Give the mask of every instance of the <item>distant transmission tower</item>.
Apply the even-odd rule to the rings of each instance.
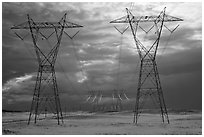
[[[169,29],[164,24],[164,22],[183,21],[182,19],[176,17],[170,16],[165,14],[165,12],[166,6],[163,11],[157,16],[134,16],[126,7],[127,15],[115,20],[114,20],[109,23],[128,23],[130,26],[136,46],[140,59],[140,70],[138,84],[137,91],[135,108],[134,113],[134,118],[133,123],[137,123],[139,115],[141,112],[142,107],[147,98],[148,97],[152,97],[156,98],[156,102],[158,106],[159,105],[161,113],[162,121],[164,122],[166,117],[166,119],[169,124],[169,120],[167,111],[164,99],[158,71],[156,61],[156,56],[161,36],[163,26],[169,30],[172,34],[174,31],[178,26],[172,30]],[[139,39],[141,35],[141,33],[137,33],[138,29],[139,28],[145,32],[146,34],[154,28],[156,30],[154,34],[155,36],[153,42],[152,46],[148,42],[145,46],[143,45]],[[141,24],[148,25],[147,22],[151,23],[152,28],[151,26],[148,30],[143,29],[141,25]],[[151,46],[149,46],[147,45],[148,44]]]
[[[90,91],[90,93],[87,98],[85,102],[87,102],[91,104],[92,104],[92,111],[95,112],[101,110],[101,105],[98,104],[101,102],[103,95],[102,96],[102,91],[98,90],[100,91],[91,90],[93,91]]]
[[[33,115],[34,115],[34,123],[36,123],[37,119],[42,112],[43,111],[47,112],[48,110],[56,115],[58,123],[59,126],[60,122],[60,118],[63,124],[63,119],[61,107],[60,102],[58,89],[55,71],[55,67],[54,67],[59,49],[63,33],[63,32],[67,34],[64,30],[66,28],[74,28],[83,27],[83,26],[70,22],[66,21],[66,14],[67,16],[66,12],[59,22],[35,22],[28,14],[27,16],[28,20],[22,24],[13,26],[11,29],[16,30],[26,30],[30,31],[31,36],[34,47],[39,65],[33,96],[28,123],[29,124]],[[46,40],[50,48],[49,50],[46,54],[45,49],[45,42]],[[15,33],[22,41],[24,37],[21,36],[17,33]],[[49,35],[44,34],[48,31]],[[45,89],[46,86],[50,88]],[[52,36],[52,40],[50,40],[51,38]]]

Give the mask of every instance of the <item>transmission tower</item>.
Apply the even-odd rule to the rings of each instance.
[[[140,68],[138,84],[137,90],[135,107],[134,114],[134,118],[133,123],[137,124],[140,113],[144,103],[145,103],[146,99],[153,96],[156,100],[156,102],[160,109],[161,113],[162,121],[165,122],[165,117],[168,124],[169,122],[168,114],[164,99],[163,93],[159,76],[159,73],[157,68],[156,57],[157,52],[160,41],[162,30],[164,25],[172,34],[174,31],[178,26],[173,30],[171,31],[163,24],[166,22],[184,21],[182,19],[165,14],[166,6],[164,9],[159,15],[155,16],[134,16],[128,8],[126,8],[127,15],[115,20],[114,20],[109,23],[128,23],[131,29],[132,33],[140,59]],[[149,45],[143,45],[141,41],[140,42],[141,37],[141,33],[139,36],[138,33],[138,28],[139,28],[145,32],[146,34],[154,28],[156,30],[154,34],[155,36],[155,40],[153,40],[153,44],[148,46]],[[148,25],[144,23],[150,23],[152,27],[151,27],[147,30],[143,29],[140,24],[143,24]]]
[[[129,99],[126,94],[124,90],[114,90],[112,94],[112,102],[113,100],[112,109],[114,111],[119,111],[117,112],[122,111],[123,107],[123,101],[128,100],[129,100]]]
[[[86,98],[86,102],[90,103],[91,105],[92,103],[92,111],[95,112],[101,110],[101,106],[98,104],[101,102],[103,95],[102,96],[102,91],[98,91],[92,90],[91,92],[90,90],[88,97]]]
[[[113,104],[113,111],[118,111],[122,110],[122,99],[118,90],[114,90],[112,94]]]
[[[55,69],[55,64],[57,57],[57,56],[63,33],[67,33],[65,31],[66,28],[74,28],[83,27],[83,26],[70,22],[67,21],[66,18],[67,13],[66,12],[62,18],[61,18],[59,22],[35,22],[29,15],[28,13],[27,17],[27,21],[19,25],[16,25],[11,28],[13,30],[22,30],[20,31],[26,30],[30,31],[31,36],[35,51],[37,57],[38,65],[39,63],[38,69],[35,87],[34,90],[32,102],[29,116],[28,123],[29,125],[33,115],[34,117],[34,123],[36,123],[37,119],[38,119],[40,114],[44,111],[47,113],[48,111],[53,113],[57,116],[58,126],[60,123],[60,119],[63,124],[63,119],[61,107],[60,103],[58,87],[56,78]],[[48,42],[50,47],[49,51],[45,52],[45,43],[43,43],[43,41],[47,41]],[[22,40],[24,38],[17,33],[14,33]],[[51,32],[53,32],[48,35],[45,35],[46,31]],[[51,44],[48,40],[52,38],[52,42]]]

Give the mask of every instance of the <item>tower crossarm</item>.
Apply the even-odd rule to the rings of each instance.
[[[138,22],[148,22],[163,21],[161,20],[163,19],[158,16],[132,16],[131,22],[133,23]],[[168,15],[165,14],[164,18],[164,22],[168,22],[179,21],[183,21],[183,19],[182,19]],[[128,16],[124,16],[120,18],[112,21],[109,23],[129,23],[128,18]]]
[[[163,17],[162,18],[161,14],[158,16],[153,15],[151,16],[134,16],[131,14],[131,20],[130,18],[131,23],[142,22],[156,22],[154,21],[159,22],[161,21],[166,22],[181,21],[182,21],[184,20],[177,17],[172,16],[165,14],[164,16],[164,20]],[[115,20],[114,20],[109,23],[130,23],[128,17],[130,15],[125,15],[127,16],[124,16]],[[128,9],[126,9],[129,14],[131,13]]]
[[[73,28],[84,27],[80,25],[78,25],[78,24],[67,21],[66,20],[64,24],[61,22],[35,22],[30,25],[32,26],[30,26],[29,27],[29,23],[28,21],[23,23],[22,23],[18,25],[14,25],[14,26],[10,28],[12,29],[30,29],[30,28],[31,27],[31,30],[32,29],[36,29],[36,28],[40,29],[44,29],[57,28],[59,29],[63,27],[66,28]]]

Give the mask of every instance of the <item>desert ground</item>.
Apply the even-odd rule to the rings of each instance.
[[[33,121],[27,126],[28,113],[24,112],[19,113],[3,112],[2,117],[2,134],[9,134],[28,135],[32,134],[43,135],[137,135],[135,134],[143,135],[148,134],[155,135],[166,135],[170,134],[172,135],[179,134],[183,135],[190,134],[197,134],[202,135],[202,112],[191,112],[173,113],[169,113],[170,124],[162,123],[161,118],[159,114],[150,114],[146,113],[141,115],[139,119],[138,124],[136,125],[132,123],[133,119],[133,112],[119,112],[97,113],[92,113],[77,111],[79,112],[68,112],[64,118],[64,123],[60,125],[57,125],[57,120],[53,118],[48,118],[37,121],[37,124],[34,124]]]

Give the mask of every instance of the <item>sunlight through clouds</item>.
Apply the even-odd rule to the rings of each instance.
[[[82,83],[87,80],[88,80],[87,75],[87,73],[83,72],[77,72],[76,74],[77,82]]]
[[[20,88],[21,84],[23,84],[23,82],[25,82],[29,80],[34,76],[32,75],[27,74],[24,76],[18,77],[10,80],[5,83],[2,88],[3,93],[4,92],[8,92],[7,91],[12,88],[16,88],[16,89]]]

